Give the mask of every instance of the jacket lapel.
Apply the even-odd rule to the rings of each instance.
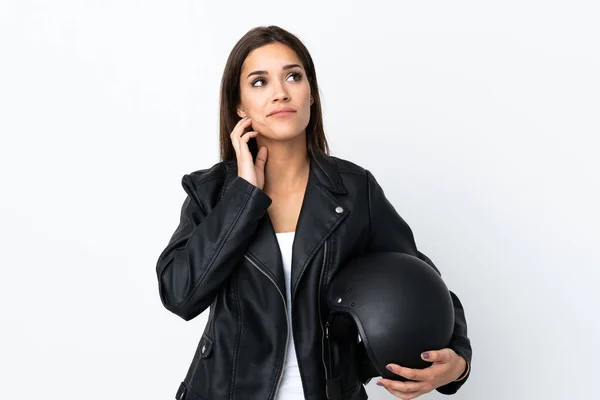
[[[267,213],[259,223],[255,235],[248,248],[245,254],[261,267],[261,270],[269,276],[284,296],[286,292],[285,287],[285,280],[283,266],[282,257],[276,235],[271,221]]]
[[[293,299],[298,285],[305,270],[325,241],[350,212],[347,206],[343,204],[338,197],[347,193],[342,183],[337,166],[328,156],[319,154],[310,156],[310,168],[308,181],[297,225],[292,254],[291,294]],[[276,235],[268,213],[265,213],[258,226],[253,239],[247,249],[246,254],[278,287],[282,294],[286,294],[282,257]],[[234,164],[229,171],[227,180],[230,182],[237,174],[237,168]]]
[[[309,178],[297,226],[292,255],[291,291],[293,300],[295,296],[295,292],[303,274],[315,255],[330,235],[349,214],[351,210],[340,201],[339,197],[347,193],[342,183],[337,166],[327,155],[313,155],[311,159]]]

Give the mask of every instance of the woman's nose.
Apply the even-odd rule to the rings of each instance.
[[[283,84],[276,84],[272,86],[274,88],[273,97],[273,101],[287,101],[291,98],[290,97],[288,92]]]

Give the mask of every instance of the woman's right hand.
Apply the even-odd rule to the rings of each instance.
[[[251,126],[251,121],[250,117],[245,117],[237,123],[230,136],[236,156],[239,176],[255,186],[262,190],[264,186],[264,167],[267,160],[267,148],[264,146],[259,149],[255,164],[247,142],[252,138],[257,136],[259,132],[253,131],[246,131],[247,128]]]

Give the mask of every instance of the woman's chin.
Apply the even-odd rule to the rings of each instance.
[[[289,129],[279,129],[266,132],[261,132],[261,136],[262,136],[270,140],[282,141],[286,140],[290,140],[302,135],[305,131],[301,131]]]

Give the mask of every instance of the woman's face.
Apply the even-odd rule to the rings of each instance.
[[[252,129],[269,139],[280,140],[287,140],[295,137],[300,134],[304,134],[310,118],[310,107],[313,103],[310,86],[300,60],[292,49],[280,43],[273,43],[256,49],[249,54],[243,63],[240,79],[240,88],[241,102],[238,106],[238,115],[242,117],[249,116],[252,121]],[[274,113],[280,110],[290,110],[282,113]]]

